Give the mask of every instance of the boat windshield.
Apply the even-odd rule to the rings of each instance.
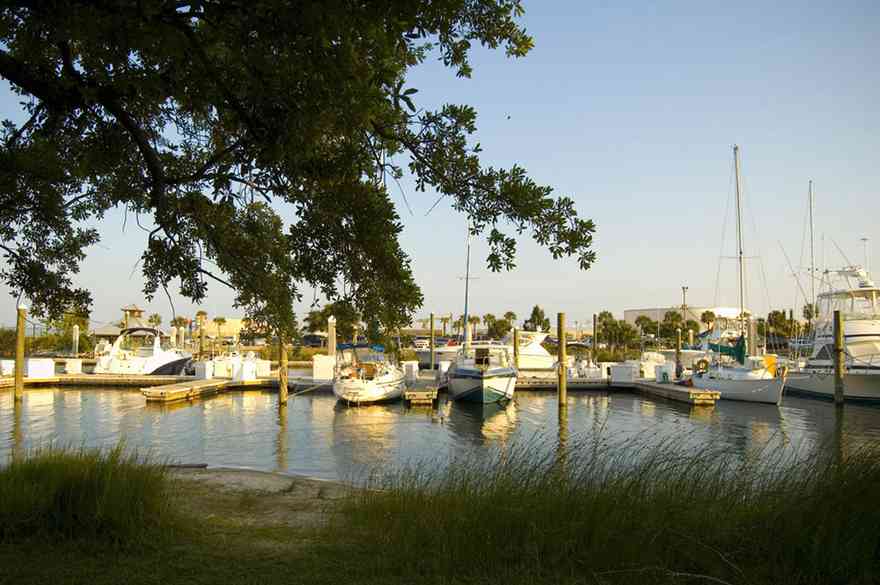
[[[507,349],[503,346],[487,345],[481,345],[475,346],[471,345],[460,349],[458,355],[458,361],[466,365],[472,365],[488,367],[506,367],[510,365],[510,362]]]
[[[845,291],[836,291],[819,295],[819,318],[829,318],[835,310],[839,310],[846,320],[869,320],[880,319],[880,289],[874,288],[864,288]]]
[[[375,363],[388,361],[388,355],[372,346],[358,346],[356,347],[348,347],[341,350],[337,359],[337,361],[343,364],[364,363]]]

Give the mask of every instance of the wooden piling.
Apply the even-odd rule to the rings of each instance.
[[[682,331],[680,327],[676,329],[676,347],[675,352],[676,374],[676,378],[680,378],[683,370],[682,365],[681,357],[682,341]]]
[[[593,313],[593,323],[591,347],[591,358],[593,362],[598,362],[597,356],[598,350],[597,324],[597,315]]]
[[[430,341],[429,345],[430,357],[430,369],[432,372],[435,368],[435,317],[433,311],[430,315]]]
[[[835,310],[833,314],[834,375],[834,401],[836,405],[842,406],[844,402],[845,351],[844,346],[844,323],[840,310]]]
[[[79,352],[79,341],[80,333],[79,326],[75,324],[72,327],[71,333],[72,335],[72,355],[77,356]]]
[[[288,365],[287,346],[285,337],[283,335],[279,335],[279,407],[283,407],[288,402]]]
[[[17,309],[16,338],[16,349],[14,375],[14,401],[22,400],[23,396],[24,382],[25,338],[26,316],[26,308],[21,304]]]
[[[513,333],[513,351],[514,365],[518,370],[520,366],[520,343],[519,330],[516,328],[514,328]]]
[[[565,313],[559,312],[557,318],[558,344],[558,379],[557,383],[558,399],[558,404],[559,408],[565,408],[567,401],[567,347],[565,332]]]
[[[199,337],[199,359],[204,359],[205,351],[204,353],[205,330],[205,315],[198,315]]]
[[[334,358],[336,354],[336,321],[335,317],[331,315],[328,319],[327,332],[327,355]]]

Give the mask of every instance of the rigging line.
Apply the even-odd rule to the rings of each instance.
[[[425,218],[426,217],[430,214],[443,198],[446,195],[442,194],[438,197],[438,198],[425,214]]]
[[[778,241],[780,248],[782,251],[790,270],[795,278],[798,288],[805,300],[807,296],[801,283],[797,273],[794,269],[787,254],[781,241]]]
[[[753,207],[750,204],[749,198],[744,197],[746,210],[751,220],[754,236],[751,240],[759,243],[753,248],[759,250],[763,247],[760,245],[761,239]],[[768,309],[772,306],[763,258],[757,253],[753,258],[758,260],[760,270],[759,274],[761,278],[763,286]],[[748,194],[748,190],[743,189],[744,194]],[[744,185],[745,187],[745,180],[743,180]]]
[[[726,202],[724,218],[722,226],[721,241],[719,249],[719,259],[717,265],[714,299],[714,305],[719,306],[720,277],[721,271],[721,260],[723,257],[724,245],[726,237],[726,231],[732,197],[733,167],[731,167],[729,175],[728,192],[728,198]]]
[[[842,249],[838,244],[834,238],[830,238],[833,244],[844,259],[849,267],[853,265]]]

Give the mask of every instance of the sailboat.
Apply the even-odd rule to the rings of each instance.
[[[508,402],[514,395],[518,371],[512,361],[510,353],[506,346],[492,343],[471,343],[471,327],[468,321],[469,272],[470,250],[470,232],[467,245],[463,325],[465,329],[465,341],[454,358],[447,373],[447,389],[451,399],[483,403]]]
[[[748,356],[746,350],[746,333],[745,326],[746,314],[744,304],[744,265],[739,156],[739,147],[734,145],[737,236],[737,248],[740,313],[739,317],[740,335],[734,347],[711,344],[708,348],[716,353],[717,358],[712,365],[702,360],[690,381],[695,388],[718,391],[721,399],[773,404],[777,405],[781,402],[786,376],[785,368],[779,368],[775,356]]]

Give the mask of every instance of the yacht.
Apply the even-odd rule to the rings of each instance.
[[[513,398],[518,374],[512,363],[512,357],[505,345],[465,342],[447,372],[447,389],[451,399],[485,404],[508,401]]]
[[[94,371],[97,374],[175,375],[181,375],[191,360],[192,356],[175,347],[162,347],[162,335],[159,329],[144,327],[136,327],[122,330],[109,350],[98,355]]]
[[[828,290],[817,295],[818,317],[814,326],[813,351],[800,371],[790,377],[788,388],[797,393],[828,398],[834,397],[833,338],[833,314],[835,310],[841,311],[844,327],[845,360],[844,399],[860,401],[880,401],[880,289],[874,283],[865,269],[859,266],[850,266],[826,273]]]
[[[350,404],[364,404],[397,400],[401,398],[405,384],[405,376],[403,370],[389,360],[382,345],[358,344],[343,344],[338,347],[337,356],[337,363],[334,375],[333,390],[335,396],[340,400]]]

